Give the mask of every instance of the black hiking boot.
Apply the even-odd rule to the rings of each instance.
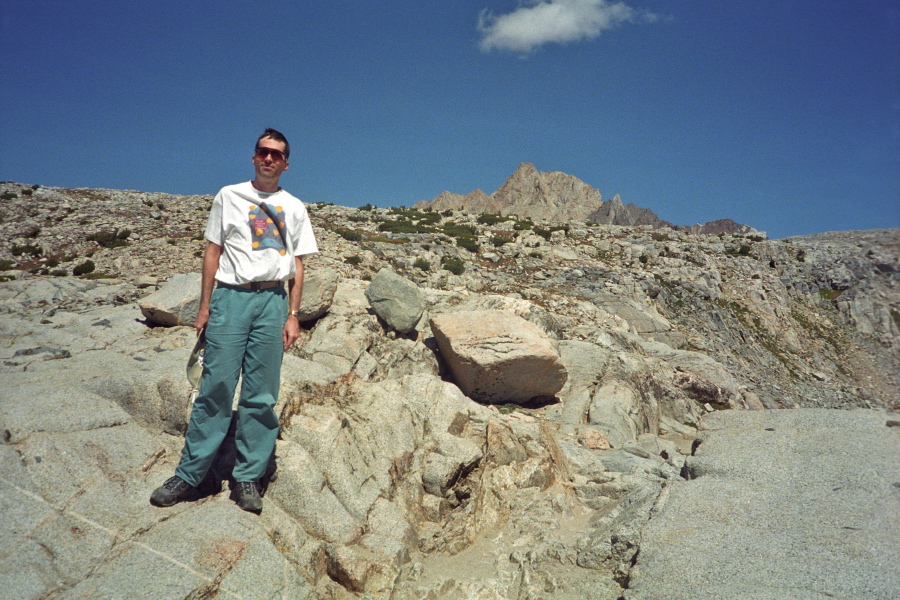
[[[262,502],[256,482],[237,482],[234,494],[238,505],[242,510],[257,512],[262,509]]]
[[[151,496],[151,503],[159,506],[166,507],[171,506],[188,496],[195,489],[178,476],[173,476],[164,482],[164,484],[156,489]]]

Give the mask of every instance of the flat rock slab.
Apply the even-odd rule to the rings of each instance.
[[[894,425],[898,416],[871,410],[794,409],[755,411],[719,411],[705,417],[695,456],[689,458],[685,468],[690,480],[673,484],[662,495],[656,512],[643,531],[641,548],[624,598],[628,600],[737,598],[759,600],[855,598],[880,599],[897,598],[900,593],[900,427]]]

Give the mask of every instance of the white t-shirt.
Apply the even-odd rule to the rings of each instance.
[[[294,257],[317,253],[318,249],[306,209],[300,200],[283,190],[272,193],[262,192],[253,187],[251,181],[223,187],[215,197],[209,216],[205,234],[207,240],[223,248],[215,279],[226,284],[239,284],[257,281],[288,280],[296,274]],[[275,223],[262,208],[261,203],[266,204],[277,220],[285,239],[283,240]]]

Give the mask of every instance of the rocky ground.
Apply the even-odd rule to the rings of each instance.
[[[662,490],[679,478],[701,418],[717,410],[806,407],[898,409],[900,365],[900,231],[836,232],[779,240],[727,235],[695,235],[674,229],[488,219],[467,213],[309,205],[321,253],[307,261],[310,275],[333,283],[324,313],[306,321],[304,341],[285,358],[277,479],[271,483],[262,515],[243,514],[216,488],[200,500],[160,511],[145,500],[176,463],[191,390],[182,374],[194,335],[187,326],[156,327],[137,306],[178,274],[199,272],[203,229],[211,197],[103,190],[71,190],[5,183],[0,206],[0,344],[4,389],[0,395],[4,466],[0,489],[6,520],[0,577],[16,582],[13,598],[141,597],[204,598],[218,593],[248,598],[619,598],[626,590],[644,526]],[[438,348],[428,320],[442,314],[501,310],[535,324],[554,345],[568,377],[555,397],[492,406],[466,398]],[[384,268],[416,284],[425,312],[412,331],[399,331],[373,310],[365,291]]]

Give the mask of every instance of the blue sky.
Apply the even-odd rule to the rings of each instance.
[[[837,230],[900,226],[900,4],[895,1],[628,0],[614,4],[600,0],[434,0],[423,2],[348,0],[272,3],[241,1],[94,1],[0,0],[0,180],[68,187],[97,187],[187,194],[216,192],[222,185],[252,178],[250,159],[255,138],[267,125],[285,132],[292,144],[291,165],[281,184],[307,202],[406,207],[446,190],[465,194],[478,187],[490,194],[523,162],[577,176],[611,199],[615,194],[678,225],[730,218],[778,237]]]

